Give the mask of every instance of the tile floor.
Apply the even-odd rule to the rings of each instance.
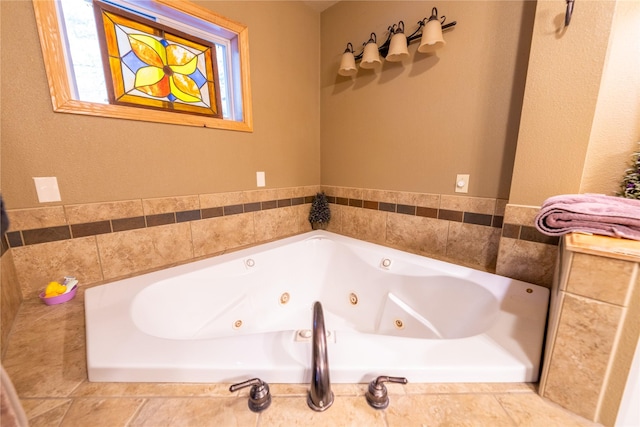
[[[89,426],[93,427],[146,426],[156,427],[245,426],[365,426],[369,427],[446,426],[597,426],[538,396],[535,384],[392,384],[388,386],[391,401],[388,409],[380,411],[370,408],[364,398],[367,384],[334,384],[335,403],[325,412],[313,412],[306,404],[307,385],[270,384],[273,399],[271,406],[260,414],[252,413],[247,406],[247,388],[231,394],[227,384],[129,383],[88,383],[86,371],[83,293],[81,289],[74,300],[58,306],[46,306],[38,300],[25,301],[21,306],[12,330],[2,364],[10,376],[20,397],[32,427],[62,427]]]

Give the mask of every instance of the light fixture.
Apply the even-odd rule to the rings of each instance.
[[[354,54],[352,43],[348,43],[346,48],[342,56],[340,67],[338,73],[343,76],[351,76],[356,75],[357,71]]]
[[[442,22],[438,16],[437,8],[432,8],[432,14],[428,19],[423,30],[420,44],[417,51],[424,53],[432,52],[442,47],[446,44],[445,40],[443,39],[442,26],[445,20],[445,16],[442,16]]]
[[[392,27],[393,34],[390,41],[389,51],[385,59],[391,62],[399,62],[409,57],[407,36],[404,33],[404,22],[400,21],[395,32]]]
[[[378,67],[382,62],[380,56],[391,62],[399,62],[409,57],[408,45],[419,38],[421,39],[418,51],[422,53],[430,53],[440,48],[446,44],[442,35],[442,31],[457,25],[456,21],[445,24],[445,15],[439,18],[437,9],[433,7],[431,16],[418,22],[418,27],[409,37],[404,34],[404,25],[403,21],[388,27],[389,35],[383,44],[378,47],[376,33],[371,33],[368,41],[364,45],[363,51],[356,56],[352,44],[348,43],[342,56],[338,74],[345,76],[352,76],[357,74],[356,61],[361,61],[360,68],[371,69]]]
[[[371,33],[369,40],[366,43],[363,52],[362,60],[359,66],[364,69],[372,69],[376,67],[381,64],[381,61],[377,44],[377,38],[375,33]]]

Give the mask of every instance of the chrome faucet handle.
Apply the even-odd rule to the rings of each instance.
[[[405,384],[409,381],[403,377],[399,377],[379,376],[375,380],[370,382],[365,397],[369,405],[375,409],[384,409],[388,407],[389,403],[389,399],[386,386],[385,387],[384,382],[388,382]]]
[[[271,405],[271,397],[268,384],[258,378],[254,378],[243,382],[231,385],[229,389],[230,392],[234,392],[245,387],[252,386],[249,393],[249,397],[248,406],[251,411],[258,412],[265,410]]]

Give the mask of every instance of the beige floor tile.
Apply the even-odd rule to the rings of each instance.
[[[297,426],[332,427],[336,426],[345,427],[385,427],[383,411],[378,411],[369,407],[363,397],[336,396],[332,406],[322,412],[316,412],[308,407],[306,396],[302,397],[274,397],[271,406],[260,414],[259,427],[292,427]]]
[[[146,402],[130,425],[132,427],[142,426],[155,427],[203,427],[207,426],[226,427],[251,427],[256,425],[258,415],[248,409],[247,400],[243,398],[151,398]]]
[[[274,396],[306,396],[309,390],[309,384],[284,384],[274,383],[269,385],[271,394]]]
[[[453,426],[457,427],[466,426],[490,427],[515,426],[512,420],[498,402],[493,395],[471,394],[457,394],[455,395],[413,395],[399,396],[391,400],[389,407],[385,411],[389,427],[432,426]]]
[[[72,394],[73,397],[230,397],[234,395],[228,391],[230,384],[206,384],[184,383],[101,383],[84,381]]]
[[[537,392],[536,385],[531,383],[408,383],[404,387],[407,394],[436,394],[473,393],[528,393],[533,393]]]
[[[19,395],[23,398],[34,397],[67,397],[86,377],[86,359],[84,329],[83,299],[79,292],[79,296],[67,303],[53,306],[46,306],[38,300],[23,304],[13,329],[11,340],[2,363]]]
[[[561,407],[543,398],[536,394],[508,394],[495,396],[518,426],[537,427],[559,426],[566,427],[589,427],[599,425],[566,411]]]
[[[26,399],[21,401],[24,410],[28,420],[30,427],[46,427],[59,425],[70,406],[73,400],[69,399]]]
[[[108,399],[96,398],[80,398],[74,400],[60,427],[75,427],[80,426],[103,427],[113,427],[126,426],[144,402],[143,398],[112,398]]]
[[[275,383],[273,384],[269,384],[271,394],[275,396],[302,396],[307,397],[310,388],[310,384],[279,384]],[[367,388],[367,384],[347,384],[335,383],[330,385],[335,396],[363,396]]]

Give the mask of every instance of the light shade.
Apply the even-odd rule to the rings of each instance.
[[[443,38],[441,22],[436,17],[432,16],[425,25],[423,30],[420,44],[417,50],[422,53],[432,52],[444,46],[446,43]]]
[[[403,32],[396,32],[392,37],[390,43],[389,51],[385,59],[391,62],[399,62],[409,57],[407,38]]]
[[[380,65],[382,62],[380,58],[379,53],[378,47],[376,41],[376,37],[375,33],[371,33],[370,39],[368,41],[365,45],[361,62],[360,67],[364,69],[372,69]]]
[[[343,54],[341,60],[340,67],[337,74],[344,76],[352,76],[357,73],[357,69],[354,55],[352,51],[347,50]]]

